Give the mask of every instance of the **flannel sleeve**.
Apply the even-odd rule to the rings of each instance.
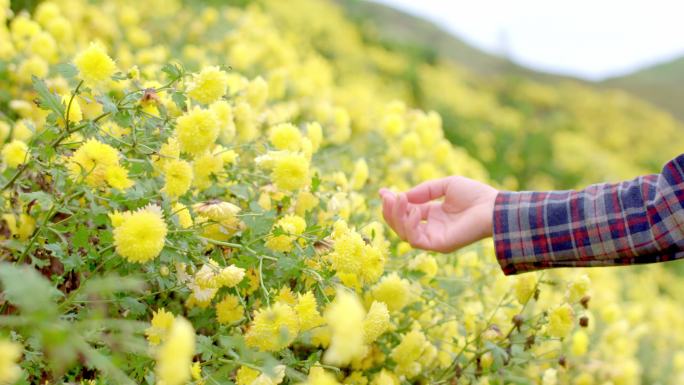
[[[639,264],[673,260],[684,257],[684,153],[665,165],[660,174],[642,176],[630,181],[592,185],[582,190],[539,192],[501,192],[497,195],[493,216],[493,234],[497,259],[503,271],[507,275],[548,268],[563,267],[582,267]]]

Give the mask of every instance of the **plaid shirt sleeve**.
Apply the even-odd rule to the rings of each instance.
[[[500,192],[496,199],[493,217],[493,231],[496,255],[503,271],[507,275],[548,268],[563,267],[582,267],[639,264],[667,261],[684,257],[684,153],[665,165],[660,174],[647,175],[621,183],[592,185],[582,190],[539,192]]]

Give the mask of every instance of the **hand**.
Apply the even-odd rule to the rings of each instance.
[[[416,248],[447,253],[492,235],[492,218],[495,201],[498,191],[489,185],[460,176],[453,176],[424,182],[405,193],[396,194],[384,188],[379,191],[383,201],[383,214],[386,221],[402,240],[406,241]],[[441,198],[444,200],[434,201]]]

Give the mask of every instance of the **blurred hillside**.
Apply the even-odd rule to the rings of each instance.
[[[476,73],[484,75],[495,75],[518,76],[544,82],[555,82],[569,80],[591,84],[575,78],[532,70],[512,62],[505,58],[487,53],[474,47],[430,22],[423,19],[385,5],[361,0],[337,0],[338,4],[342,5],[353,19],[362,24],[368,33],[390,44],[408,47],[420,47],[425,52],[452,60]],[[670,112],[680,120],[684,119],[684,57],[663,63],[626,75],[609,79],[596,84],[601,87],[623,89]]]

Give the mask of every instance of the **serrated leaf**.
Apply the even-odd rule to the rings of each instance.
[[[117,105],[106,95],[101,95],[96,98],[96,99],[99,103],[103,105],[103,110],[104,112],[113,114],[118,112],[119,111]]]
[[[182,68],[176,64],[168,63],[162,67],[161,71],[168,75],[169,79],[177,79],[181,77],[183,73]]]
[[[0,266],[0,280],[3,286],[3,293],[6,300],[17,307],[26,315],[43,319],[57,316],[56,299],[62,296],[62,293],[55,288],[43,277],[35,270],[27,266],[16,266],[3,262]]]
[[[101,296],[121,292],[142,292],[145,287],[145,283],[141,279],[133,277],[123,277],[115,274],[111,274],[106,276],[91,278],[85,283],[80,291],[79,297],[82,296],[86,297],[91,294],[96,294]]]
[[[42,108],[51,111],[55,113],[59,116],[64,116],[64,112],[65,108],[60,99],[57,95],[49,90],[45,81],[35,76],[32,76],[32,80],[33,86],[36,91],[38,95],[38,105]]]
[[[78,74],[78,70],[73,64],[69,63],[60,63],[54,67],[55,72],[68,79],[68,78],[72,78],[74,77]]]
[[[30,202],[35,201],[35,202],[41,210],[47,210],[51,208],[53,204],[53,199],[51,195],[46,193],[42,191],[35,191],[33,192],[25,193],[21,193],[20,196],[21,200],[25,202]]]

